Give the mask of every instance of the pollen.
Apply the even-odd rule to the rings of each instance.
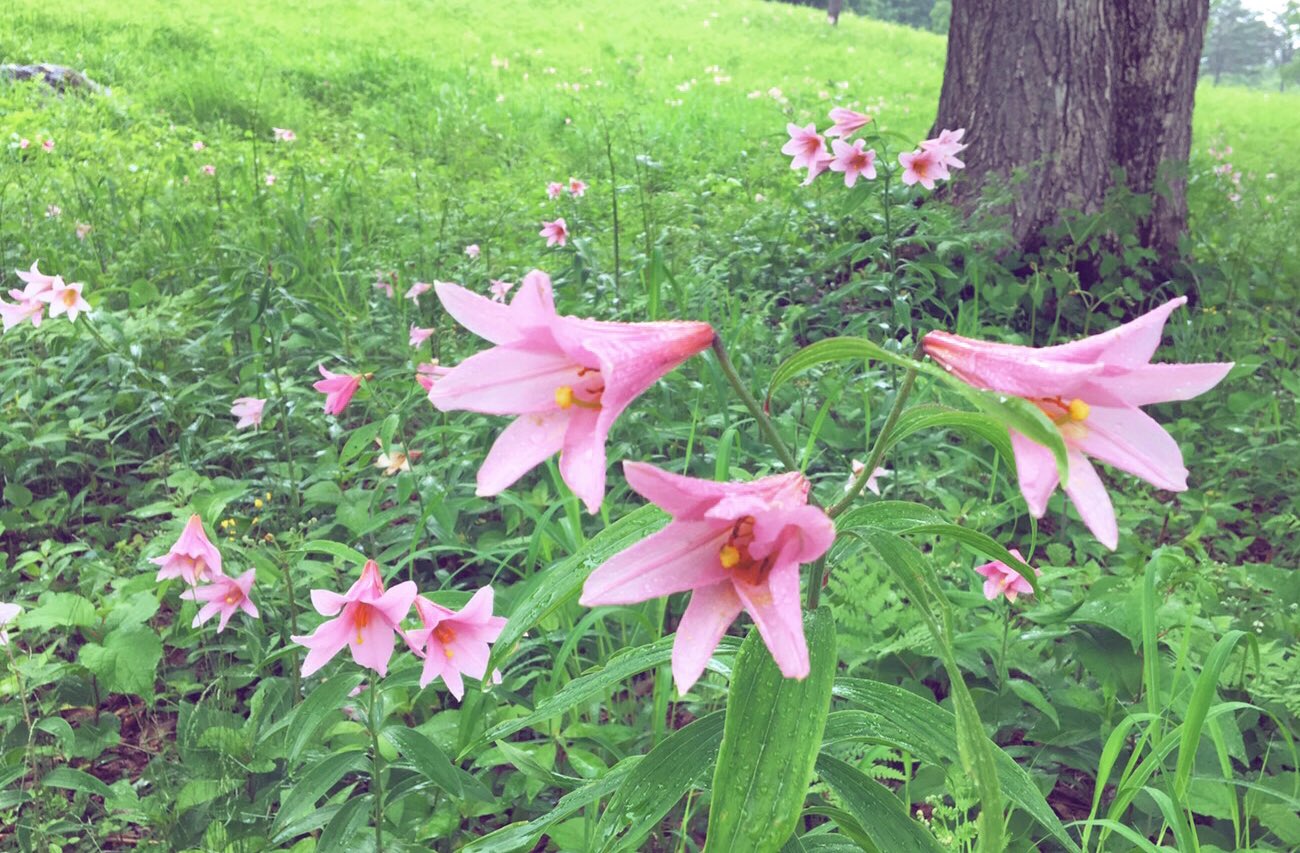
[[[720,549],[719,556],[720,563],[724,569],[730,569],[738,565],[741,559],[741,554],[739,550],[731,544],[727,544]]]
[[[232,595],[227,595],[224,600],[227,605],[234,605],[236,598]]]
[[[574,392],[572,387],[565,385],[557,388],[555,392],[555,403],[562,409],[568,409],[574,404]]]
[[[1076,422],[1083,421],[1090,415],[1090,407],[1083,401],[1077,398],[1070,401],[1068,408],[1068,413],[1071,420]]]

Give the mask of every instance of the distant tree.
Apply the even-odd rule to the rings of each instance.
[[[966,128],[965,179],[951,184],[950,197],[963,206],[974,207],[986,182],[1006,183],[1014,170],[1024,169],[1026,178],[1013,186],[1009,212],[1014,239],[1025,249],[1041,246],[1043,231],[1068,210],[1096,211],[1113,185],[1114,167],[1121,167],[1131,190],[1152,196],[1151,212],[1140,224],[1138,238],[1167,262],[1174,260],[1187,215],[1185,188],[1179,167],[1187,161],[1190,148],[1192,104],[1209,5],[1208,0],[1073,0],[1010,2],[1003,0],[953,0],[946,65],[935,128]]]
[[[1243,6],[1240,0],[1216,0],[1211,5],[1205,51],[1202,58],[1203,70],[1213,76],[1213,81],[1217,86],[1224,74],[1253,75],[1276,58],[1281,40],[1280,34],[1267,22]]]

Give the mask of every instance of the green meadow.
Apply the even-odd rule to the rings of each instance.
[[[944,38],[848,14],[832,29],[820,10],[756,0],[508,0],[0,1],[0,64],[49,62],[80,70],[112,93],[55,95],[44,84],[0,82],[0,293],[32,265],[83,285],[91,312],[0,336],[0,601],[22,605],[0,663],[0,847],[11,850],[700,850],[715,827],[724,714],[750,621],[742,615],[686,696],[674,689],[669,653],[686,596],[594,609],[577,604],[583,576],[660,523],[621,474],[627,459],[710,480],[743,480],[791,469],[761,426],[768,415],[824,507],[841,500],[852,469],[892,429],[881,492],[847,514],[865,526],[838,535],[821,601],[834,608],[834,700],[814,779],[785,850],[976,850],[982,814],[1005,808],[1005,850],[1294,850],[1299,848],[1300,602],[1300,403],[1300,165],[1289,155],[1300,135],[1300,95],[1201,84],[1193,117],[1188,258],[1171,281],[1144,278],[1132,249],[1099,261],[1100,281],[1082,283],[1066,250],[1016,256],[993,215],[965,218],[928,193],[864,182],[850,192],[834,172],[805,187],[783,153],[787,123],[825,125],[834,105],[870,113],[884,164],[929,135],[943,78]],[[620,321],[708,321],[767,416],[744,405],[716,354],[693,356],[631,404],[608,436],[608,489],[598,514],[584,510],[553,457],[496,497],[476,495],[476,473],[505,422],[500,417],[435,410],[415,378],[421,363],[450,367],[488,346],[427,295],[403,299],[414,282],[456,282],[479,294],[538,268],[551,276],[560,313]],[[1147,408],[1181,445],[1190,489],[1169,493],[1099,464],[1119,519],[1120,546],[1105,549],[1058,490],[1041,520],[1026,511],[1005,431],[1019,410],[957,391],[907,358],[931,329],[1042,347],[1109,329],[1183,293],[1155,361],[1236,363],[1223,383],[1195,399]],[[350,700],[363,671],[343,655],[305,679],[294,640],[320,624],[309,590],[347,590],[366,557],[451,609],[490,583],[509,626],[491,654],[503,680],[469,678],[464,701],[419,682],[420,665],[399,640],[390,674]],[[154,567],[192,513],[200,516],[232,575],[255,569],[259,619],[237,614],[219,635]],[[1005,551],[1016,547],[1041,573],[1033,596],[987,601],[973,568]],[[322,415],[318,366],[369,376],[344,414]],[[1119,197],[1085,231],[1123,236],[1142,200]],[[269,400],[259,429],[236,430],[230,404],[245,395]],[[874,343],[791,365],[793,354],[838,335]],[[562,216],[569,243],[548,249],[538,229]],[[548,182],[586,182],[586,195],[547,197]],[[907,541],[906,561],[871,537]],[[413,348],[410,327],[434,330]]]

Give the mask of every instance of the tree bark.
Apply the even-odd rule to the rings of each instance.
[[[1027,178],[1011,188],[1010,224],[1016,243],[1029,250],[1042,244],[1042,232],[1066,211],[1096,212],[1113,183],[1112,169],[1122,167],[1131,190],[1153,196],[1152,212],[1140,225],[1140,239],[1167,261],[1176,258],[1178,241],[1186,226],[1185,184],[1180,168],[1190,152],[1192,108],[1209,0],[953,0],[946,67],[935,129],[966,127],[966,178],[951,185],[951,198],[963,207],[973,207],[987,181],[1005,183],[1015,169],[1025,169]]]

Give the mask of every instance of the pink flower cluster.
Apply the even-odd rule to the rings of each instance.
[[[831,141],[831,150],[827,150],[826,140],[812,123],[802,127],[793,123],[786,125],[790,140],[781,149],[782,153],[792,157],[791,168],[808,170],[803,185],[809,185],[819,175],[828,170],[844,174],[845,186],[852,188],[860,177],[870,180],[876,179],[876,150],[866,148],[866,140],[860,138],[851,144],[846,140],[871,122],[871,116],[842,108],[831,109],[829,116],[833,123],[825,132],[825,137],[840,137]],[[949,179],[951,169],[964,168],[964,163],[955,156],[967,147],[961,141],[965,129],[953,131],[944,129],[936,138],[922,141],[917,151],[900,153],[898,160],[903,167],[902,182],[909,186],[919,183],[927,189],[934,189],[935,181]]]
[[[157,576],[158,582],[179,577],[191,587],[181,594],[181,598],[203,603],[191,625],[197,628],[219,613],[218,633],[223,632],[233,614],[241,610],[252,618],[259,618],[259,611],[250,598],[256,572],[251,569],[234,579],[223,573],[221,554],[207,537],[200,517],[196,514],[191,516],[180,536],[165,555],[149,560],[160,567]]]
[[[80,283],[66,283],[60,275],[51,276],[41,273],[38,268],[38,263],[33,263],[29,272],[15,271],[26,286],[21,290],[11,289],[8,294],[16,302],[10,303],[0,298],[0,321],[5,332],[29,319],[35,328],[41,325],[47,308],[51,318],[66,314],[69,320],[75,321],[81,312],[88,312],[91,308],[82,295],[84,285]]]
[[[557,200],[567,191],[573,198],[579,198],[584,196],[588,186],[585,182],[571,176],[567,184],[561,182],[553,181],[548,183],[546,190],[548,197],[552,200]]]
[[[343,595],[324,589],[311,590],[312,605],[321,615],[329,617],[311,635],[293,636],[292,641],[308,649],[302,668],[303,677],[315,673],[346,647],[355,663],[385,676],[394,651],[396,636],[401,636],[412,652],[425,661],[419,683],[422,688],[441,677],[457,700],[464,696],[463,674],[482,680],[488,671],[489,645],[497,640],[507,620],[493,615],[493,591],[490,586],[479,589],[459,612],[445,608],[420,595],[414,581],[404,581],[386,590],[377,562],[366,561],[360,577]],[[423,627],[404,631],[401,624],[414,604]]]

